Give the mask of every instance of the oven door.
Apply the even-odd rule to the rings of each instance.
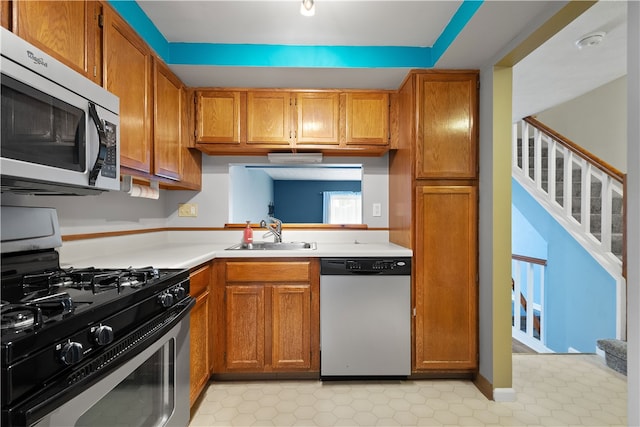
[[[187,315],[166,334],[143,351],[92,386],[33,424],[29,422],[28,426],[48,427],[53,426],[110,426],[124,425],[133,427],[152,426],[186,426],[189,422],[189,316]]]

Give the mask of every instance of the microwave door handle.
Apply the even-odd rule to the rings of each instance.
[[[89,102],[89,114],[95,125],[99,136],[99,152],[95,163],[89,175],[89,186],[95,186],[96,181],[101,170],[107,153],[107,139],[102,122],[97,113],[94,103]]]

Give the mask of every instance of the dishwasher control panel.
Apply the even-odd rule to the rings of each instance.
[[[378,258],[364,257],[362,258],[325,258],[321,259],[321,275],[341,275],[364,274],[399,275],[411,275],[411,258]]]

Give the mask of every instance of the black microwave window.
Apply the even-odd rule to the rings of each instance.
[[[2,128],[1,153],[2,157],[75,171],[84,172],[86,163],[85,118],[85,111],[53,97],[3,74],[1,78],[1,122]]]

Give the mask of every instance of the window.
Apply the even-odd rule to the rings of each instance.
[[[323,193],[323,223],[330,224],[362,224],[362,203],[361,192],[329,191]]]

